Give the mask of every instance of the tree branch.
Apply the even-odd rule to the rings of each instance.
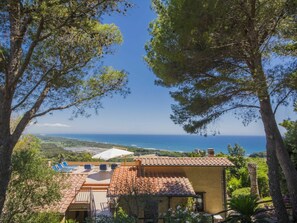
[[[275,115],[279,106],[283,103],[285,102],[285,101],[288,97],[293,91],[294,90],[289,90],[287,94],[278,102],[273,112],[274,114]]]
[[[27,111],[21,119],[17,126],[12,134],[12,142],[13,146],[10,148],[14,148],[14,147],[22,133],[25,128],[34,115],[38,110],[46,97],[50,89],[51,88],[47,85],[46,85],[38,98],[32,108]]]
[[[29,64],[30,60],[35,48],[40,40],[40,36],[43,28],[44,20],[45,19],[41,18],[37,31],[34,37],[34,39],[31,43],[24,61],[19,71],[15,77],[12,83],[12,86],[15,86],[18,81],[23,74]]]
[[[71,103],[67,105],[51,108],[48,109],[44,111],[33,115],[32,118],[32,119],[38,117],[42,116],[52,111],[63,110],[77,105],[85,101],[91,100],[93,98],[104,95],[104,93],[100,93],[100,94],[89,96],[91,97],[85,97],[87,98],[80,99]]]
[[[36,89],[42,82],[47,75],[52,71],[55,66],[54,65],[46,72],[45,73],[40,79],[34,86],[26,95],[19,103],[12,107],[12,110],[14,110],[23,104],[28,98]]]

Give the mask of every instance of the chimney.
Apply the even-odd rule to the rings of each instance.
[[[214,155],[215,153],[213,148],[209,148],[207,149],[208,155],[208,157],[214,157]]]

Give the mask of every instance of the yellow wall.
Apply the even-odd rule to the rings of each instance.
[[[224,198],[223,196],[224,192],[224,188],[222,180],[223,180],[223,167],[145,167],[145,171],[159,172],[170,173],[184,173],[187,177],[191,183],[196,193],[197,192],[204,192],[204,205],[205,212],[212,213],[216,213],[224,210]],[[172,207],[175,207],[173,203],[172,202]]]
[[[171,173],[184,173],[191,183],[196,193],[197,192],[204,192],[204,211],[213,214],[217,213],[225,209],[224,206],[224,192],[223,177],[224,167],[145,167],[143,171],[148,172]],[[143,217],[143,211],[145,202],[148,198],[152,199],[156,199],[159,201],[158,205],[159,215],[168,211],[168,197],[149,197],[148,195],[146,199],[141,199],[137,201],[131,197],[127,200],[123,198],[119,200],[120,205],[128,214],[138,215],[138,217]],[[175,209],[177,205],[186,204],[188,198],[184,197],[172,197],[170,200],[170,207]]]

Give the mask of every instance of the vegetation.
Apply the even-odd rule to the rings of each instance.
[[[234,147],[228,145],[228,154],[226,155],[235,165],[235,167],[230,168],[226,171],[227,179],[227,191],[229,196],[239,194],[242,190],[247,191],[246,188],[250,187],[250,180],[247,166],[249,162],[257,164],[257,178],[259,189],[260,197],[265,197],[270,195],[269,187],[268,174],[268,169],[265,157],[263,158],[245,157],[245,150],[236,143]]]
[[[158,16],[150,25],[150,30],[152,37],[146,47],[147,53],[146,61],[158,78],[157,84],[172,89],[171,95],[177,103],[173,107],[173,113],[171,117],[176,124],[181,124],[188,133],[204,133],[209,125],[228,112],[234,112],[236,116],[242,118],[245,124],[260,118],[264,125],[267,143],[267,152],[269,171],[270,189],[279,222],[285,223],[289,221],[282,197],[278,175],[279,163],[284,174],[290,194],[295,219],[297,219],[297,173],[285,147],[275,117],[278,107],[289,104],[296,94],[296,4],[295,0],[282,1],[278,0],[268,1],[262,1],[250,0],[246,1],[234,0],[221,1],[205,0],[200,1],[160,0],[154,0],[154,8]]]
[[[287,131],[285,135],[285,140],[284,140],[286,147],[287,148],[291,159],[294,164],[296,169],[297,169],[297,121],[287,121],[289,120],[282,122],[282,126],[286,128]]]
[[[241,195],[250,195],[251,193],[251,188],[249,187],[245,187],[237,189],[232,192],[232,196],[230,197],[237,197]]]
[[[41,223],[46,222],[50,223],[60,222],[60,216],[54,214],[38,213],[35,211],[46,205],[49,205],[56,201],[60,200],[61,196],[60,191],[63,185],[62,181],[59,177],[59,174],[48,168],[46,160],[41,156],[40,149],[40,143],[38,139],[32,136],[26,136],[19,141],[14,151],[12,158],[12,175],[7,192],[7,198],[5,202],[3,214],[1,216],[0,221],[4,223],[11,223],[15,222],[24,223]]]
[[[87,152],[74,152],[67,150],[64,149],[56,144],[52,143],[42,143],[41,146],[41,151],[44,157],[49,159],[53,161],[54,162],[59,162],[63,159],[71,161],[92,161],[92,154],[91,154]]]
[[[239,222],[243,223],[262,222],[269,222],[268,217],[263,213],[267,210],[260,208],[259,209],[258,201],[259,201],[257,197],[253,195],[238,195],[240,196],[232,197],[228,204],[230,209],[234,212],[231,212],[226,220],[226,222],[231,222],[235,223]]]
[[[113,24],[103,24],[101,18],[105,14],[110,14],[116,11],[124,13],[131,5],[124,0],[99,1],[95,0],[82,1],[76,0],[16,1],[2,0],[0,4],[0,129],[0,215],[2,212],[7,188],[11,174],[10,168],[11,164],[11,157],[13,149],[29,122],[34,122],[36,118],[58,110],[73,108],[73,116],[80,115],[88,115],[85,110],[91,108],[96,110],[100,108],[102,98],[116,94],[126,95],[129,91],[127,87],[127,75],[125,71],[116,70],[111,67],[103,66],[100,60],[104,55],[113,53],[113,46],[122,43],[122,37],[118,28]],[[11,119],[16,113],[21,117],[12,132],[10,128]]]
[[[162,217],[164,218],[164,222],[167,223],[182,223],[186,222],[191,223],[211,223],[212,221],[211,217],[209,216],[207,217],[200,213],[194,213],[190,208],[186,207],[177,206],[175,210],[171,209],[168,210]]]
[[[120,206],[115,214],[114,219],[115,223],[127,222],[128,223],[135,223],[136,221],[136,219],[131,216],[130,216],[126,213],[125,212]]]
[[[126,213],[125,212],[120,206],[117,211],[114,214],[114,216],[110,216],[100,215],[95,218],[97,219],[90,219],[86,221],[87,223],[91,222],[89,223],[136,223],[136,219],[130,216]]]
[[[155,150],[140,148],[125,146],[121,146],[114,144],[109,144],[97,142],[92,142],[73,139],[69,139],[61,137],[45,136],[37,135],[38,138],[42,140],[41,146],[41,150],[44,156],[54,161],[55,162],[59,162],[62,156],[65,160],[74,161],[93,161],[92,156],[89,152],[75,152],[64,149],[67,147],[71,148],[72,147],[78,148],[81,147],[91,147],[104,148],[108,149],[114,147],[122,147],[134,153],[135,156],[145,155],[150,154],[154,154],[158,156],[181,157],[197,157],[206,156],[206,151],[202,150],[195,152],[180,152],[164,150]],[[122,161],[124,158],[114,158],[109,161],[115,162]],[[126,161],[133,161],[129,158],[125,158]]]

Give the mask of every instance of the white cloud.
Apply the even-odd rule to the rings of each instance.
[[[72,127],[66,124],[58,123],[37,123],[32,125],[35,125],[33,126],[44,127],[54,127],[63,128],[67,128]]]

